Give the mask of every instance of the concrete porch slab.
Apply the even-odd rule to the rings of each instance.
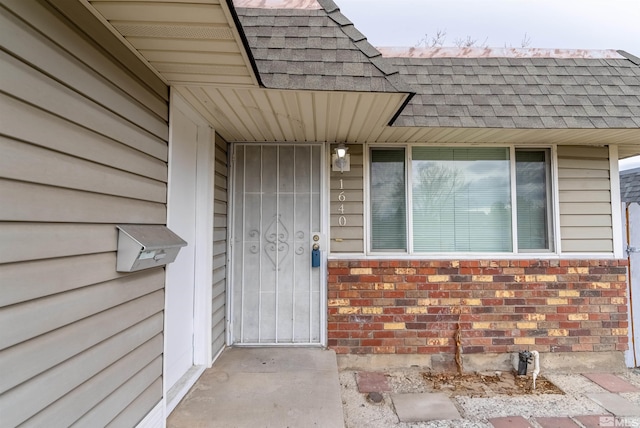
[[[334,351],[318,348],[230,348],[223,353],[211,369],[207,370],[168,418],[167,428],[208,427],[235,427],[239,428],[270,427],[319,427],[344,428],[344,423],[336,359]]]
[[[640,389],[618,376],[614,374],[606,373],[594,373],[590,374],[582,374],[595,383],[607,390],[614,393],[639,392]]]
[[[414,393],[410,394],[392,394],[391,397],[398,417],[401,422],[415,422],[437,420],[449,420],[462,419],[458,410],[450,399],[444,393]]]
[[[610,412],[615,416],[626,417],[640,417],[640,407],[632,402],[621,396],[613,393],[592,393],[590,394],[586,394],[586,396]]]

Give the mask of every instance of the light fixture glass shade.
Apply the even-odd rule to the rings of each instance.
[[[338,158],[343,159],[346,155],[348,149],[347,148],[344,144],[341,143],[335,150],[335,152]]]

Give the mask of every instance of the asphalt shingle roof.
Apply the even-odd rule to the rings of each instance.
[[[397,69],[389,62],[383,59],[381,55],[339,10],[332,0],[318,0],[323,10],[291,9],[238,8],[236,10],[263,83],[267,87],[277,89],[328,90],[347,91],[386,92],[410,92],[411,90],[400,76]]]
[[[530,129],[640,129],[640,59],[631,56],[615,58],[482,57],[383,57],[340,11],[332,0],[317,0],[322,9],[293,9],[237,8],[237,13],[261,78],[266,87],[278,89],[329,90],[416,93],[395,118],[393,126]]]
[[[637,168],[629,170],[620,172],[620,180],[621,198],[622,202],[631,202],[640,203],[640,168]]]
[[[398,117],[394,125],[401,126],[518,128],[640,128],[640,67],[627,59],[553,58],[387,58],[399,69],[401,74],[417,93]]]

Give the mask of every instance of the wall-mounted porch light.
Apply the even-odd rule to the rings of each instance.
[[[340,171],[341,173],[345,171],[350,171],[350,155],[347,153],[348,149],[344,143],[340,143],[334,150],[334,152],[332,155],[332,172]]]

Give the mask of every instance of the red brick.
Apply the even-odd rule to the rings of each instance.
[[[534,420],[543,428],[577,428],[580,426],[573,421],[573,420],[568,417],[538,417]]]
[[[374,331],[373,333],[373,337],[376,338],[388,338],[395,337],[395,332],[391,330],[382,330],[380,331]]]
[[[624,328],[628,326],[626,305],[611,304],[611,298],[626,296],[626,282],[613,280],[612,276],[626,273],[626,261],[596,260],[439,260],[417,259],[413,260],[343,260],[330,262],[328,271],[328,297],[348,299],[348,306],[363,308],[380,308],[384,314],[340,315],[336,306],[328,308],[330,346],[340,351],[360,354],[401,352],[406,353],[450,353],[454,351],[451,341],[458,321],[465,325],[465,353],[515,351],[517,346],[509,344],[513,337],[536,337],[536,349],[543,352],[581,350],[607,351],[612,349],[623,350],[627,348],[627,337],[610,337],[611,328]],[[484,306],[449,305],[427,306],[427,314],[405,314],[405,308],[414,306],[415,300],[420,298],[441,299],[482,299]],[[472,329],[472,322],[535,322],[537,329],[495,329],[491,333]],[[514,271],[503,271],[507,267],[516,268],[529,274],[557,275],[558,282],[515,282]],[[494,283],[473,283],[471,277],[474,273],[494,276]],[[441,283],[428,283],[426,275],[446,275],[452,281]],[[383,330],[385,322],[405,322],[405,330]],[[549,337],[547,329],[569,329],[569,336]],[[372,268],[372,275],[349,275],[350,268],[368,268]],[[568,304],[547,306],[547,298],[568,298]],[[414,267],[417,274],[399,275],[395,272],[397,267]],[[589,274],[569,274],[567,267],[588,267]],[[558,290],[580,290],[581,297],[563,297]],[[589,320],[569,321],[568,314],[587,313]],[[394,284],[394,290],[376,290],[376,283],[389,282]],[[591,289],[592,282],[610,282],[610,289]],[[512,290],[511,296],[504,299],[493,297],[498,290]],[[545,321],[530,320],[524,314],[545,314]],[[441,338],[446,338],[448,346],[436,345]],[[425,346],[426,339],[431,339],[432,346]],[[392,345],[373,345],[386,341]],[[382,341],[360,343],[367,340]]]
[[[383,291],[383,297],[386,298],[395,299],[404,297],[405,293],[404,291]]]

